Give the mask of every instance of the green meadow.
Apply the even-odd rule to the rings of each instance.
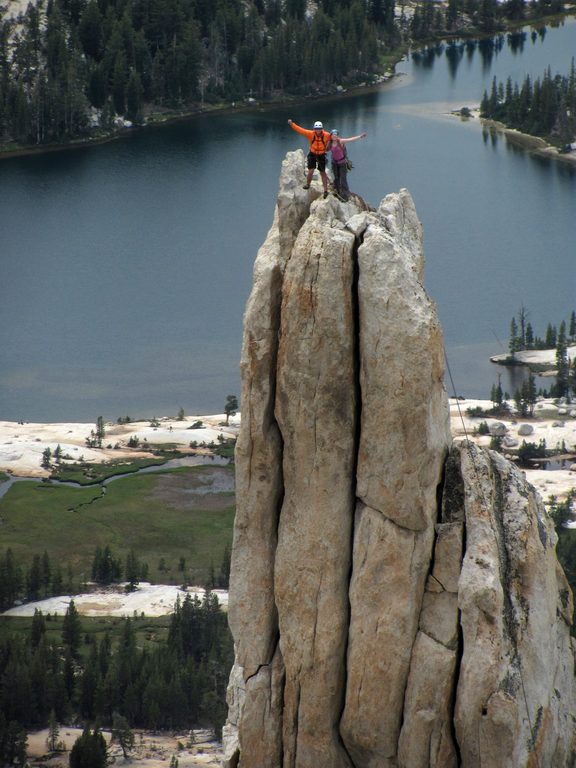
[[[101,617],[93,617],[79,616],[82,635],[82,642],[80,646],[80,655],[84,660],[88,655],[93,641],[99,643],[105,635],[109,636],[113,648],[121,642],[125,624],[125,618],[105,616]],[[136,645],[140,649],[151,649],[165,644],[171,620],[171,616],[166,615],[161,617],[147,617],[135,616],[130,618]],[[24,639],[29,638],[33,621],[32,617],[0,616],[0,639],[9,636],[18,636]],[[47,615],[45,619],[45,638],[48,643],[58,647],[62,644],[63,616]]]
[[[1,550],[11,548],[17,562],[26,568],[34,556],[47,552],[53,566],[59,563],[65,575],[71,567],[75,582],[90,580],[95,547],[110,547],[114,556],[124,562],[131,549],[139,561],[148,565],[148,579],[154,583],[206,583],[212,565],[218,570],[227,547],[231,547],[234,510],[234,468],[230,466],[195,466],[124,477],[105,486],[98,485],[76,488],[39,482],[15,483],[0,501]]]

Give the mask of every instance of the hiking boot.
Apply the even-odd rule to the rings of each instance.
[[[305,184],[304,186],[303,184],[303,189],[307,190],[310,189],[310,184]]]
[[[329,193],[328,192],[326,189],[323,194],[323,198],[325,199],[327,198]]]

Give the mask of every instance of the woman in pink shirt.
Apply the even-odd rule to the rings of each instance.
[[[332,162],[332,169],[334,177],[334,185],[336,197],[345,202],[348,200],[350,193],[347,180],[347,163],[346,144],[366,137],[368,133],[364,132],[356,136],[345,138],[341,138],[338,130],[334,129],[330,132],[330,140],[326,150],[331,152]]]

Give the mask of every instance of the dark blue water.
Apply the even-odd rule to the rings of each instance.
[[[438,306],[456,390],[471,396],[487,396],[500,371],[487,358],[506,349],[510,319],[523,304],[536,333],[543,336],[547,322],[560,323],[575,308],[574,229],[576,169],[510,148],[504,140],[485,138],[477,119],[464,123],[449,114],[450,110],[477,104],[493,79],[540,77],[546,67],[567,75],[576,42],[576,25],[573,20],[532,40],[529,29],[522,51],[504,45],[490,57],[476,47],[403,62],[395,83],[374,92],[290,108],[210,116],[133,134],[112,143],[37,157],[16,158],[0,162],[0,419],[33,421],[88,420],[175,414],[181,406],[188,413],[222,412],[227,394],[238,393],[242,314],[250,290],[252,263],[271,223],[281,161],[286,151],[305,145],[286,125],[288,116],[306,125],[318,118],[348,135],[367,129],[369,137],[349,148],[356,167],[350,176],[351,187],[375,205],[388,193],[406,186],[413,195],[425,231],[426,287]],[[502,387],[512,388],[505,370]]]

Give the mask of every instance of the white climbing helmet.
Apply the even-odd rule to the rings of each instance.
[[[323,129],[323,125],[321,121],[316,121],[314,124],[314,129]]]

